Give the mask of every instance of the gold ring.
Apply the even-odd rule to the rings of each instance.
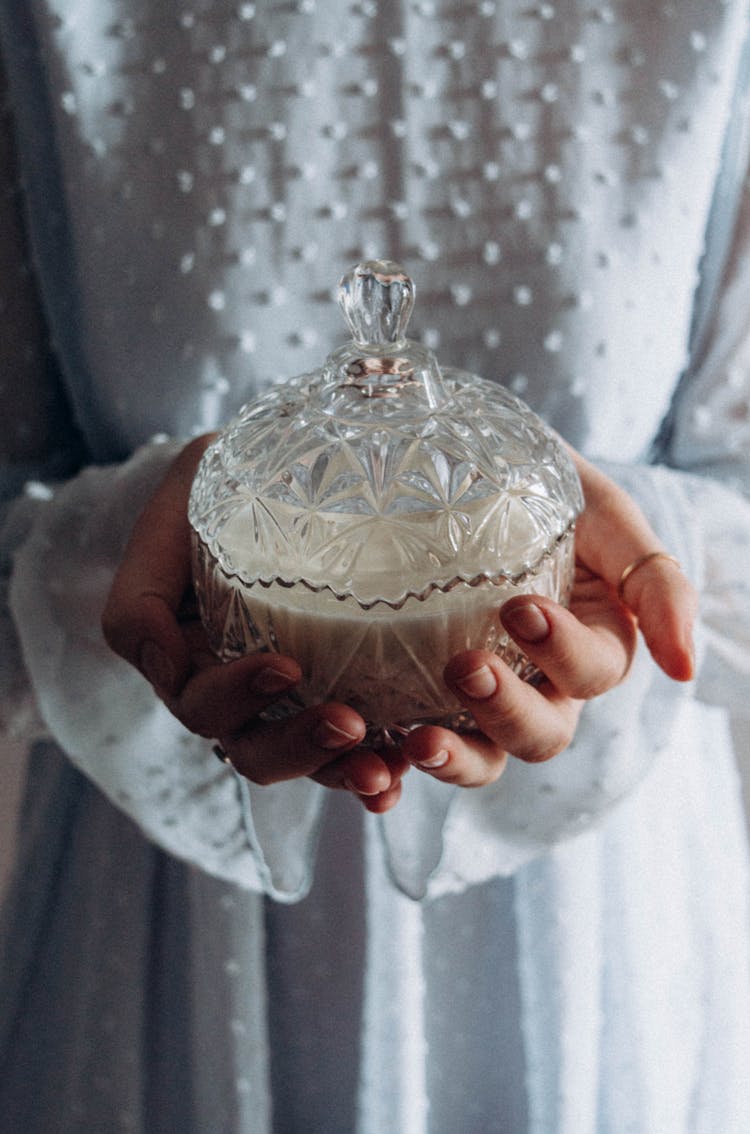
[[[618,596],[623,603],[625,602],[624,593],[624,588],[626,583],[632,574],[647,563],[657,558],[662,558],[674,564],[678,569],[682,569],[679,561],[673,556],[663,551],[654,551],[638,557],[625,567],[620,577],[617,587],[617,592]]]
[[[213,754],[223,763],[233,768],[232,762],[228,754],[221,744],[217,742],[212,747]]]

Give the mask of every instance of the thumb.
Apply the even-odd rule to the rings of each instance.
[[[697,607],[697,594],[674,560],[659,554],[635,567],[620,589],[621,598],[636,616],[641,631],[657,664],[673,679],[683,681],[693,679],[695,667],[693,639],[693,628]]]
[[[187,516],[187,504],[195,468],[209,440],[201,437],[182,451],[137,520],[111,589],[102,617],[102,629],[106,640],[113,650],[140,670],[163,696],[176,696],[187,681],[192,665],[189,646],[178,620],[178,611],[190,584],[190,531]]]
[[[693,626],[697,610],[697,595],[692,585],[666,551],[635,501],[622,489],[577,453],[571,452],[582,482],[586,504],[576,528],[576,551],[579,558],[588,568],[619,590],[620,598],[636,617],[639,627],[655,661],[666,674],[676,680],[687,681],[694,676]],[[633,566],[632,572],[621,582],[628,566]]]

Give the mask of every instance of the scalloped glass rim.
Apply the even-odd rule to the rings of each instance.
[[[194,543],[206,549],[227,580],[234,580],[248,588],[259,587],[267,589],[277,586],[290,590],[296,587],[302,587],[314,594],[327,592],[340,602],[353,601],[363,610],[369,610],[382,605],[398,612],[410,600],[422,602],[436,592],[448,593],[460,585],[475,587],[485,584],[499,587],[507,583],[517,586],[539,574],[546,562],[555,555],[559,546],[574,534],[577,520],[573,519],[565,529],[534,563],[515,574],[480,572],[472,576],[455,575],[445,582],[433,581],[420,591],[407,591],[398,600],[391,600],[381,597],[366,601],[359,599],[352,589],[339,591],[329,584],[316,584],[302,577],[291,580],[277,576],[249,578],[237,570],[228,567],[223,555],[193,529],[192,536]]]

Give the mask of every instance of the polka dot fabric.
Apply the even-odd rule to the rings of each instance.
[[[54,125],[62,196],[56,211],[47,198],[38,253],[81,295],[74,314],[60,295],[52,313],[57,335],[81,368],[73,380],[91,390],[86,418],[94,450],[127,449],[160,427],[179,434],[212,428],[249,394],[268,383],[317,366],[345,332],[331,296],[342,272],[363,256],[402,258],[417,281],[420,295],[415,331],[446,361],[504,381],[589,453],[630,459],[643,454],[658,428],[684,363],[697,273],[746,16],[743,4],[526,2],[333,4],[153,3],[66,4],[50,1],[34,6],[41,56],[26,61],[43,69]]]

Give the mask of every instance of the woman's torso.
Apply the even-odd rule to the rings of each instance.
[[[41,0],[8,5],[4,27],[24,157],[37,164],[28,195],[36,265],[64,374],[92,454],[103,460],[123,454],[158,430],[182,435],[212,428],[267,382],[316,367],[345,331],[331,294],[342,272],[359,258],[380,255],[403,259],[417,282],[419,299],[413,332],[435,348],[441,360],[504,381],[589,454],[628,460],[648,451],[685,365],[698,272],[735,85],[746,18],[746,3],[541,3],[391,4],[265,6],[238,2],[73,4]]]

